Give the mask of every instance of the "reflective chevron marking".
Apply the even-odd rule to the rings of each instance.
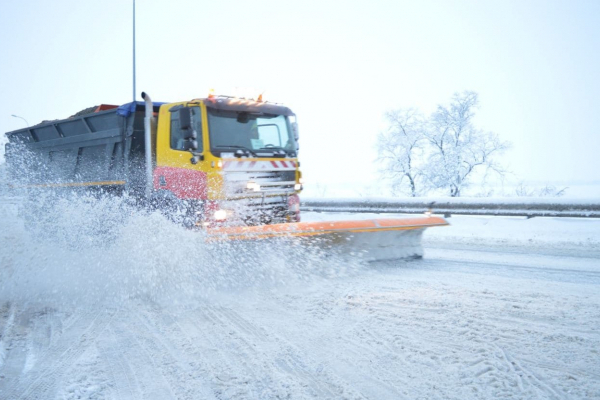
[[[252,171],[271,170],[275,169],[280,170],[295,170],[297,167],[297,162],[288,160],[286,161],[281,160],[261,161],[246,161],[248,160],[239,161],[237,160],[233,161],[224,161],[223,166],[223,170],[228,171]]]

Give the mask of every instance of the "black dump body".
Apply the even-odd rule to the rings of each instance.
[[[62,120],[49,121],[27,128],[6,133],[9,142],[6,146],[6,159],[9,170],[9,175],[15,186],[78,186],[112,188],[135,190],[144,187],[144,155],[146,150],[144,140],[144,103],[137,102],[104,111],[85,113]],[[157,113],[159,105],[155,105],[153,110]]]

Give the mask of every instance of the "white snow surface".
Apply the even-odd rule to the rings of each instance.
[[[54,201],[41,208],[16,198],[2,200],[0,206],[0,399],[460,399],[600,399],[600,219],[477,217],[451,217],[449,227],[431,228],[424,233],[425,257],[419,260],[364,264],[346,261],[318,249],[306,249],[293,243],[262,244],[240,248],[205,244],[202,234],[175,226],[159,215],[137,212],[122,201],[84,198],[77,201]],[[386,218],[392,215],[303,213],[303,220]]]

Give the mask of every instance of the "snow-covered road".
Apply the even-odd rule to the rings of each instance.
[[[332,260],[305,259],[308,274],[299,273],[298,266],[287,276],[273,263],[278,272],[263,281],[233,272],[234,277],[248,280],[248,285],[213,285],[209,294],[194,296],[186,286],[186,296],[164,290],[158,297],[142,291],[114,300],[109,289],[105,298],[85,299],[78,290],[64,297],[50,291],[43,299],[36,295],[41,283],[31,275],[31,290],[25,298],[8,289],[10,285],[27,288],[14,268],[27,263],[47,262],[51,266],[57,257],[69,257],[65,264],[89,259],[78,248],[36,257],[23,247],[26,234],[14,222],[2,235],[0,288],[6,289],[0,298],[0,399],[216,399],[272,398],[397,399],[600,399],[600,220],[452,217],[450,227],[429,230],[424,237],[425,259],[347,267]],[[157,256],[148,258],[148,273],[167,261]],[[325,219],[339,216],[305,213],[305,219]],[[195,286],[200,292],[209,275],[202,275]],[[87,288],[90,283],[81,277],[72,283]],[[97,269],[116,260],[97,260]],[[176,246],[181,246],[190,233],[183,232]],[[330,269],[326,275],[318,273],[317,268]]]

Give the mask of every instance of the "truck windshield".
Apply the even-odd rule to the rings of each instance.
[[[224,110],[218,110],[207,108],[208,113],[209,135],[212,153],[216,155],[225,152],[234,152],[241,149],[250,153],[255,156],[269,157],[277,153],[292,157],[296,155],[296,145],[287,117],[280,115],[257,114],[253,113]]]

